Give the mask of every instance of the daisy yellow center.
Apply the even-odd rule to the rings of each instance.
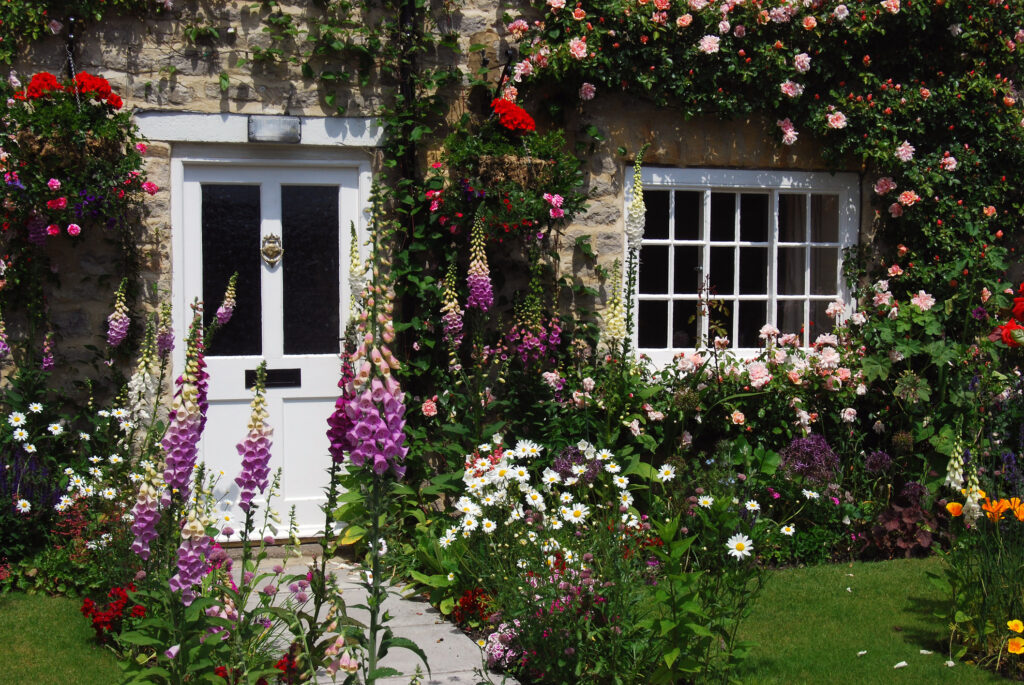
[[[745,548],[745,544],[742,542],[737,542],[734,548],[738,551],[743,551]]]

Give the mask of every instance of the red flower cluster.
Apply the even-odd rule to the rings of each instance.
[[[214,669],[214,674],[220,677],[232,685],[244,682],[244,677],[238,672],[234,670],[230,670],[224,666],[219,666]],[[267,679],[261,677],[256,681],[256,685],[269,685]]]
[[[14,93],[13,97],[20,100],[33,99],[38,99],[54,91],[60,91],[77,92],[83,95],[90,95],[98,101],[104,102],[115,109],[120,109],[123,105],[122,99],[114,92],[106,79],[81,72],[75,76],[74,83],[66,88],[62,86],[54,75],[47,72],[34,74],[25,90]]]
[[[1024,322],[1024,283],[1022,283],[1019,289],[1020,296],[1014,298],[1014,302],[1010,312],[1011,318],[1003,325],[997,327],[990,336],[990,340],[996,341],[1001,339],[1004,343],[1010,347],[1021,347],[1024,343],[1024,326],[1020,325]]]
[[[465,624],[472,620],[485,621],[488,614],[488,606],[490,598],[481,588],[477,588],[465,592],[455,605],[453,613],[457,624]]]
[[[129,584],[125,587],[113,587],[108,594],[110,601],[105,609],[101,609],[90,597],[85,599],[80,610],[84,617],[92,618],[92,625],[100,642],[105,641],[105,633],[119,633],[125,616],[125,610],[129,602],[128,592],[135,592],[135,584]],[[145,606],[135,604],[127,615],[132,618],[144,618],[146,614]]]
[[[492,101],[491,106],[498,118],[500,124],[507,129],[511,131],[535,131],[535,123],[533,119],[525,110],[513,103],[501,98]]]

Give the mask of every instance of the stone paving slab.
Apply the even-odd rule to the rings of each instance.
[[[430,674],[415,653],[406,649],[392,649],[380,664],[400,671],[403,675],[378,680],[381,685],[407,685],[419,665],[422,672],[421,685],[476,685],[482,682],[502,683],[502,676],[498,674],[477,675],[483,667],[481,652],[476,643],[453,624],[448,621],[422,597],[402,597],[400,586],[392,586],[392,592],[382,606],[392,615],[388,623],[395,635],[409,639],[418,645],[427,656]],[[365,604],[366,592],[360,584],[358,565],[342,560],[335,559],[328,562],[328,570],[336,575],[349,616],[366,624],[369,616],[367,610],[351,608],[357,604]],[[260,570],[271,570],[275,564],[283,564],[286,574],[303,572],[310,565],[311,557],[303,556],[284,559],[267,558],[261,563]],[[325,673],[318,679],[318,683],[332,683],[331,678]],[[516,681],[508,679],[503,682],[515,685]]]

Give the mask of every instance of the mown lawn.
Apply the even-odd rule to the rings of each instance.
[[[1007,682],[999,677],[963,663],[947,668],[947,634],[943,622],[933,614],[944,605],[944,595],[930,584],[926,572],[941,570],[941,560],[935,559],[845,564],[779,571],[770,578],[751,615],[739,633],[742,639],[758,642],[741,674],[741,682],[770,684],[817,683],[857,684],[864,683],[980,683]],[[897,669],[893,666],[905,660],[907,667]]]
[[[0,596],[0,652],[5,657],[0,682],[39,685],[111,685],[120,681],[120,670],[112,651],[96,645],[89,621],[80,614],[81,600],[41,595],[10,594]]]

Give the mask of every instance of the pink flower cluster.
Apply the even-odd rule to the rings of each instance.
[[[789,118],[787,118],[777,121],[777,126],[782,130],[783,134],[782,142],[786,145],[792,145],[796,142],[798,135],[794,125]]]
[[[390,469],[397,478],[403,478],[405,471],[404,460],[408,452],[408,447],[404,446],[405,407],[404,394],[392,376],[388,375],[384,380],[373,378],[365,389],[344,407],[352,424],[347,436],[350,444],[355,446],[349,450],[349,457],[354,466],[360,467],[368,462],[375,473],[381,476]]]
[[[249,511],[251,501],[256,491],[263,493],[268,485],[270,450],[273,431],[267,424],[267,414],[262,386],[257,385],[253,401],[248,435],[235,447],[242,458],[242,470],[235,480],[240,489],[239,506],[243,511]]]
[[[543,198],[551,207],[549,210],[549,214],[551,218],[562,218],[564,215],[564,211],[562,207],[564,199],[560,194],[543,193]]]
[[[493,293],[484,243],[485,241],[483,219],[479,218],[473,223],[470,249],[471,255],[467,278],[469,293],[466,304],[466,309],[475,308],[485,312],[493,306],[494,302]]]
[[[183,529],[183,537],[177,553],[178,561],[178,572],[168,580],[168,585],[172,591],[182,591],[182,601],[185,606],[190,606],[196,596],[193,586],[198,585],[207,574],[209,568],[207,560],[211,550],[211,538],[204,533],[190,536]]]
[[[128,309],[125,298],[126,281],[122,281],[116,293],[114,310],[108,317],[107,343],[112,347],[116,347],[122,343],[127,336],[130,325],[130,318],[128,314]]]
[[[164,481],[171,491],[177,490],[182,501],[187,501],[191,492],[192,476],[198,453],[198,446],[205,423],[207,384],[208,375],[205,370],[206,365],[203,352],[201,312],[197,309],[190,331],[187,346],[185,371],[176,381],[177,388],[169,416],[169,424],[161,444],[165,453],[165,464]]]

